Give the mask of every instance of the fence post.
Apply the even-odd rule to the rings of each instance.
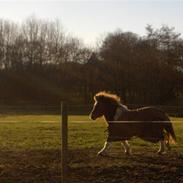
[[[62,102],[61,105],[61,110],[62,120],[61,129],[62,127],[61,134],[62,134],[61,137],[62,144],[61,157],[61,163],[62,161],[61,168],[61,181],[62,183],[66,183],[67,181],[67,176],[68,178],[67,171],[67,159],[68,151],[67,153],[68,147],[68,120],[67,111],[67,107],[66,103]]]

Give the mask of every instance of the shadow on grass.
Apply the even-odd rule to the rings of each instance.
[[[95,183],[105,183],[103,182],[118,183],[124,182],[131,183],[153,183],[157,182],[176,183],[183,181],[183,152],[181,149],[162,156],[160,156],[151,151],[145,150],[145,152],[140,150],[132,156],[129,157],[124,155],[121,151],[116,151],[109,157],[98,157],[96,154],[97,150],[93,148],[88,149],[76,150],[70,150],[68,156],[69,156],[68,160],[69,164],[68,169],[68,182],[77,183],[83,183],[88,182]],[[0,182],[3,183],[61,183],[61,154],[59,149],[52,149],[50,150],[34,150],[12,151],[0,150]]]
[[[96,150],[89,149],[81,151],[76,151],[70,152],[77,155],[71,155],[73,156],[70,160],[70,171],[74,173],[75,175],[80,176],[81,180],[89,182],[96,182],[101,183],[108,182],[121,183],[119,182],[136,183],[180,183],[183,179],[183,153],[182,149],[168,153],[162,156],[158,155],[154,152],[146,150],[145,152],[140,150],[136,153],[131,156],[126,156],[120,151],[113,153],[108,157],[96,157]]]
[[[1,150],[0,153],[0,182],[3,183],[33,183],[31,182],[38,183],[43,183],[41,182],[48,183],[55,183],[60,182],[61,178],[60,162],[61,157],[60,152],[59,150],[47,150],[15,151],[9,151]]]

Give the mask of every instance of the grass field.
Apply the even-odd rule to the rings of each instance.
[[[73,183],[76,182],[97,182],[101,183],[108,182],[120,183],[126,182],[133,183],[143,183],[160,182],[164,183],[183,182],[183,118],[171,118],[174,122],[174,126],[177,137],[177,144],[172,146],[172,151],[162,156],[155,154],[158,148],[158,144],[153,144],[142,141],[138,139],[133,139],[130,143],[133,149],[133,156],[129,157],[125,156],[120,143],[114,143],[110,157],[97,157],[96,155],[98,150],[102,147],[105,140],[106,133],[104,132],[106,128],[105,122],[101,119],[95,122],[89,120],[87,116],[69,116],[69,173],[68,180]],[[61,153],[60,132],[61,128],[60,123],[60,115],[0,115],[0,183],[55,183],[60,182]]]

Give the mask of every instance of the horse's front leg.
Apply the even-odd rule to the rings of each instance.
[[[108,155],[108,151],[111,146],[111,142],[107,142],[107,140],[104,144],[104,146],[98,153],[98,155],[104,156]]]
[[[125,154],[127,155],[131,155],[131,148],[127,140],[123,140],[125,141],[122,141],[123,147],[124,145]]]

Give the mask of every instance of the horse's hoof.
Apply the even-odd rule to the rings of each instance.
[[[158,155],[162,155],[166,154],[166,151],[158,151],[157,153]]]
[[[130,148],[127,152],[125,149],[125,155],[132,155],[132,152]]]
[[[126,157],[127,156],[131,156],[133,154],[130,152],[125,152]]]
[[[104,152],[99,152],[98,151],[97,156],[108,156],[108,154]]]

